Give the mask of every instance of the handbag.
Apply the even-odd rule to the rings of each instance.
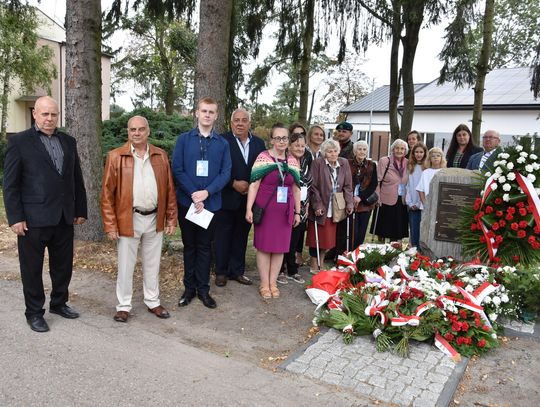
[[[253,224],[260,224],[263,218],[265,210],[277,189],[277,187],[272,194],[271,194],[263,207],[258,206],[255,202],[252,207],[253,220]]]
[[[343,220],[347,217],[346,210],[346,204],[343,192],[335,192],[332,197],[332,219],[335,224]]]
[[[379,197],[377,193],[375,192],[373,192],[370,196],[365,199],[365,202],[369,205],[375,204],[379,199]]]

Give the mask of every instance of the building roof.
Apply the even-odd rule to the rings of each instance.
[[[540,108],[540,100],[535,101],[530,88],[530,71],[528,67],[520,67],[516,68],[502,68],[491,71],[486,78],[483,105],[483,110],[521,110],[536,109]],[[415,110],[470,110],[474,104],[474,87],[464,87],[456,89],[454,83],[448,83],[437,85],[438,78],[427,84],[415,84]],[[373,105],[373,112],[388,112],[389,90],[389,84],[375,90],[369,94],[341,110],[344,113],[359,113],[370,112]],[[402,108],[403,96],[401,91],[398,104]]]
[[[341,112],[345,113],[362,112],[388,112],[390,85],[385,85],[376,89],[372,92],[362,98],[343,108]],[[420,84],[415,84],[415,94],[426,85],[424,82]],[[403,95],[403,91],[401,90],[398,102],[398,104],[402,104]]]
[[[530,88],[530,69],[526,67],[519,67],[515,68],[505,68],[492,70],[486,77],[483,104],[484,110],[519,109],[538,109],[540,105],[540,100],[535,101]],[[437,85],[437,78],[415,94],[415,110],[438,110],[442,108],[446,110],[459,110],[472,108],[474,104],[474,87],[467,86],[456,89],[453,83]]]

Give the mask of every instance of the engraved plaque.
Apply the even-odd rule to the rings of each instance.
[[[479,196],[479,189],[471,185],[444,182],[440,182],[439,185],[435,232],[434,239],[436,240],[457,243],[459,243],[459,236],[457,228],[459,221],[460,213],[461,209],[468,206],[472,207],[476,198]]]

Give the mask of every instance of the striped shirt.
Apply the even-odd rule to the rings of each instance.
[[[36,126],[35,128],[39,135],[41,141],[45,147],[59,174],[62,174],[63,162],[64,155],[62,147],[59,139],[56,132],[49,136],[44,133]]]

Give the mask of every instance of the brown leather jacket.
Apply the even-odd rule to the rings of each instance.
[[[130,237],[134,236],[133,223],[133,177],[134,159],[131,152],[131,146],[129,142],[113,150],[108,153],[103,176],[101,196],[101,212],[105,233],[118,231],[119,235]],[[166,152],[159,148],[149,144],[149,154],[156,180],[158,192],[157,220],[156,231],[163,231],[166,219],[167,226],[177,226],[177,204],[171,170]]]

